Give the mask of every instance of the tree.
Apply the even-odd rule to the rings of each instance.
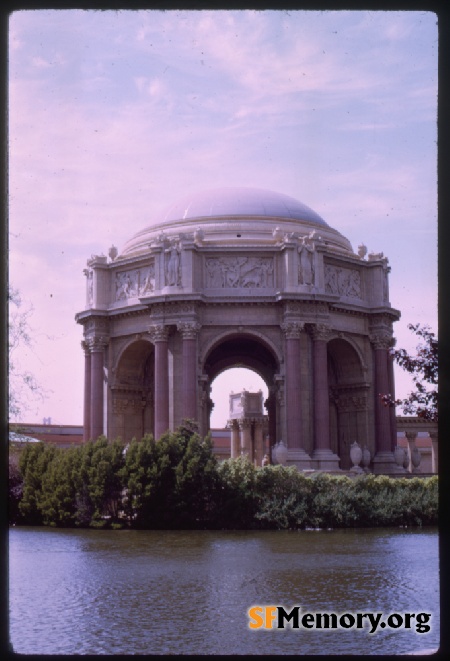
[[[392,349],[393,358],[403,369],[412,374],[415,388],[405,399],[392,400],[390,395],[381,395],[381,399],[386,406],[399,406],[403,407],[403,413],[415,415],[423,419],[437,422],[438,418],[438,341],[435,335],[428,326],[408,324],[408,328],[423,340],[416,348],[416,355],[412,356],[404,349]]]
[[[43,389],[33,374],[28,370],[22,367],[17,357],[17,350],[26,347],[31,349],[33,345],[33,333],[29,321],[33,311],[33,306],[22,308],[23,302],[19,290],[9,286],[8,291],[9,316],[8,335],[9,377],[9,409],[10,419],[16,420],[20,418],[24,411],[29,409],[29,402],[45,396]]]

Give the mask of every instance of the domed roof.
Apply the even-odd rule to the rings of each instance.
[[[154,221],[159,222],[170,222],[178,220],[193,220],[199,218],[250,216],[287,218],[312,222],[326,227],[327,223],[313,210],[301,202],[287,195],[265,189],[238,187],[228,187],[212,189],[188,195],[167,207]]]
[[[121,258],[144,253],[151,247],[180,236],[201,236],[202,245],[232,246],[237,245],[272,245],[278,241],[280,236],[303,236],[317,230],[327,245],[341,251],[353,253],[349,241],[327,223],[312,209],[296,199],[284,194],[264,189],[240,187],[229,187],[212,189],[187,195],[172,204],[152,219],[152,223],[134,235],[124,246]]]

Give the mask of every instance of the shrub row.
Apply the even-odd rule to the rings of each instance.
[[[30,444],[20,451],[12,449],[10,455],[9,523],[63,527],[128,527],[154,529],[208,528],[213,529],[285,529],[436,525],[438,517],[438,477],[393,479],[386,476],[363,475],[354,478],[318,473],[308,477],[293,467],[276,466],[254,467],[244,456],[218,463],[213,454],[210,438],[203,439],[187,424],[172,433],[167,433],[157,442],[150,435],[124,446],[120,441],[109,442],[105,437],[78,447],[63,450],[43,443]]]

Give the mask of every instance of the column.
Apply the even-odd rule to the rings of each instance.
[[[230,454],[231,458],[237,458],[240,454],[240,441],[239,426],[237,420],[230,421],[231,433],[231,452]]]
[[[370,338],[374,348],[375,395],[375,444],[376,452],[373,461],[374,473],[392,473],[396,472],[396,465],[392,447],[391,418],[391,407],[385,405],[382,401],[380,395],[390,394],[389,364],[389,348],[391,344],[391,335],[386,331],[381,331],[373,334]]]
[[[285,334],[285,368],[286,372],[285,407],[287,437],[285,443],[288,449],[288,463],[294,463],[299,469],[310,468],[310,458],[303,448],[301,406],[300,361],[300,334],[303,329],[303,324],[293,321],[289,321],[282,324],[282,329]]]
[[[270,447],[275,444],[277,440],[276,437],[276,386],[269,386],[269,392],[268,397],[265,403],[268,415],[268,425],[269,447],[269,453],[270,451]]]
[[[165,432],[169,430],[169,390],[168,367],[168,328],[162,324],[152,326],[149,330],[152,340],[155,346],[155,374],[154,403],[155,439],[159,439]]]
[[[310,329],[313,340],[313,375],[314,433],[314,450],[311,457],[313,467],[323,470],[339,470],[339,457],[332,452],[330,444],[330,423],[329,400],[328,371],[327,344],[331,334],[331,328],[325,325],[316,324]]]
[[[94,337],[89,340],[89,344],[91,352],[91,375],[90,386],[91,390],[90,395],[90,439],[95,440],[104,433],[104,409],[103,405],[104,397],[103,389],[104,381],[104,349],[107,343],[106,337]]]
[[[391,448],[393,452],[397,444],[397,430],[396,411],[395,406],[390,406],[390,416],[391,438]],[[388,353],[389,381],[389,393],[392,400],[395,400],[395,389],[394,366],[394,359],[390,350]],[[391,341],[391,346],[395,346],[395,340]]]
[[[83,423],[83,441],[89,441],[91,430],[91,355],[88,342],[82,340],[81,344],[85,355],[85,367],[84,390],[84,400]]]
[[[251,424],[250,420],[246,418],[238,419],[239,428],[240,432],[240,455],[247,455],[250,461],[252,460],[252,455],[251,432]]]
[[[417,447],[415,443],[418,433],[417,431],[406,431],[405,435],[407,439],[409,452],[409,462],[408,471],[411,473],[421,473],[419,468],[421,457],[420,452]]]
[[[428,431],[429,435],[431,439],[432,461],[431,469],[432,467],[432,473],[437,474],[438,472],[438,431]]]
[[[261,466],[264,455],[265,454],[264,449],[263,421],[264,419],[255,419],[254,430],[254,437],[255,459],[255,466]]]
[[[201,327],[197,322],[180,322],[177,327],[182,335],[182,382],[183,392],[182,413],[183,419],[190,419],[198,421],[197,402],[197,334]]]

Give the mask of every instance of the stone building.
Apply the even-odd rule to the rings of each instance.
[[[379,393],[394,393],[393,367],[389,349],[393,343],[393,324],[401,314],[389,305],[388,262],[382,253],[370,255],[362,244],[355,254],[348,240],[303,203],[285,195],[259,189],[227,188],[193,194],[169,206],[154,222],[131,238],[120,252],[113,246],[108,255],[93,255],[86,264],[86,308],[75,316],[84,329],[85,393],[84,431],[86,440],[104,433],[110,438],[130,439],[151,431],[157,438],[167,430],[176,428],[183,418],[197,419],[202,435],[210,430],[211,383],[223,370],[236,366],[254,369],[267,383],[269,395],[265,405],[270,447],[282,439],[288,450],[287,464],[324,470],[349,469],[349,447],[356,441],[370,449],[374,473],[395,472],[394,448],[396,444],[395,409],[383,406]]]

